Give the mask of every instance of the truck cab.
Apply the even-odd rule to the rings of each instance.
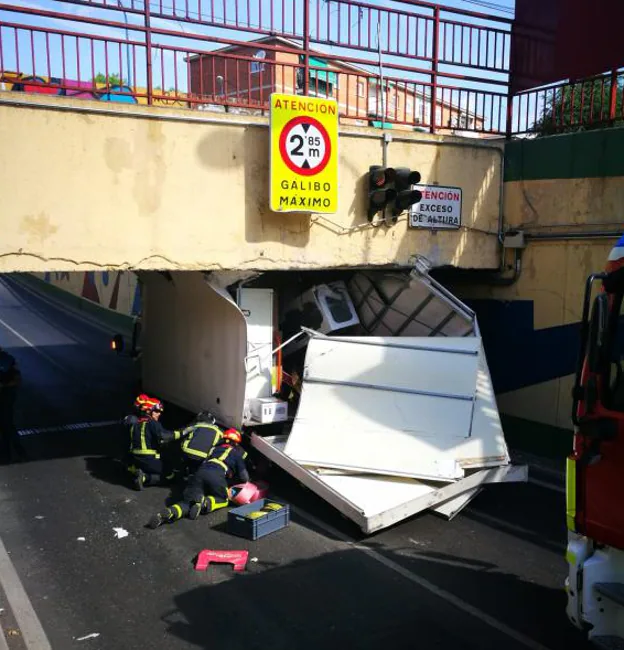
[[[567,614],[573,624],[587,632],[589,640],[599,647],[624,648],[624,376],[622,364],[622,354],[624,350],[624,236],[611,253],[605,272],[592,274],[587,281],[584,299],[579,358],[573,392],[573,419],[574,429],[573,450],[566,462],[566,520],[568,531],[568,544],[566,556],[570,571],[566,580]]]

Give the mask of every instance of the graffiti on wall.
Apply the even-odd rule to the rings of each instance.
[[[94,81],[81,81],[54,77],[36,76],[13,72],[0,72],[0,90],[41,94],[87,99],[111,102],[138,104],[147,104],[146,88],[131,87],[122,83],[105,83]],[[185,94],[156,90],[163,97],[155,97],[152,105],[180,106],[185,108],[188,104],[183,101]]]
[[[47,272],[43,275],[43,279],[59,288],[109,309],[128,315],[135,316],[141,314],[141,299],[140,286],[136,275],[132,272],[122,271],[111,272],[96,272],[73,273],[65,272]]]

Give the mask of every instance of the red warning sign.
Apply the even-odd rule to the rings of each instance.
[[[328,133],[324,126],[316,119],[308,115],[301,115],[290,120],[283,128],[280,135],[279,149],[282,160],[291,171],[302,176],[313,176],[323,171],[331,158],[331,141]]]

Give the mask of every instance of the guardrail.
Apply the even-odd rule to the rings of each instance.
[[[387,0],[384,6],[357,0],[48,0],[45,5],[18,0],[0,3],[0,86],[10,90],[55,94],[99,100],[174,106],[192,109],[264,114],[271,92],[331,97],[338,102],[341,121],[347,124],[469,135],[480,137],[564,132],[573,129],[620,123],[624,118],[624,71],[510,95],[511,19],[415,0]]]
[[[555,84],[517,94],[512,101],[510,130],[512,134],[538,133],[543,135],[568,132],[582,128],[586,129],[624,123],[624,70],[615,70],[610,73],[572,82]]]

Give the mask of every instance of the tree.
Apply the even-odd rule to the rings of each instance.
[[[624,124],[622,109],[622,98],[624,87],[624,80],[616,81],[615,96],[615,119],[610,119],[611,97],[612,82],[610,78],[602,78],[570,84],[556,90],[546,91],[542,96],[544,103],[541,116],[534,125],[535,132],[539,135],[548,135],[585,130],[591,130],[613,126],[619,126]]]
[[[110,86],[122,86],[122,80],[120,76],[116,74],[109,74],[108,77],[104,74],[100,72],[93,78],[93,82],[97,84],[107,84]]]

